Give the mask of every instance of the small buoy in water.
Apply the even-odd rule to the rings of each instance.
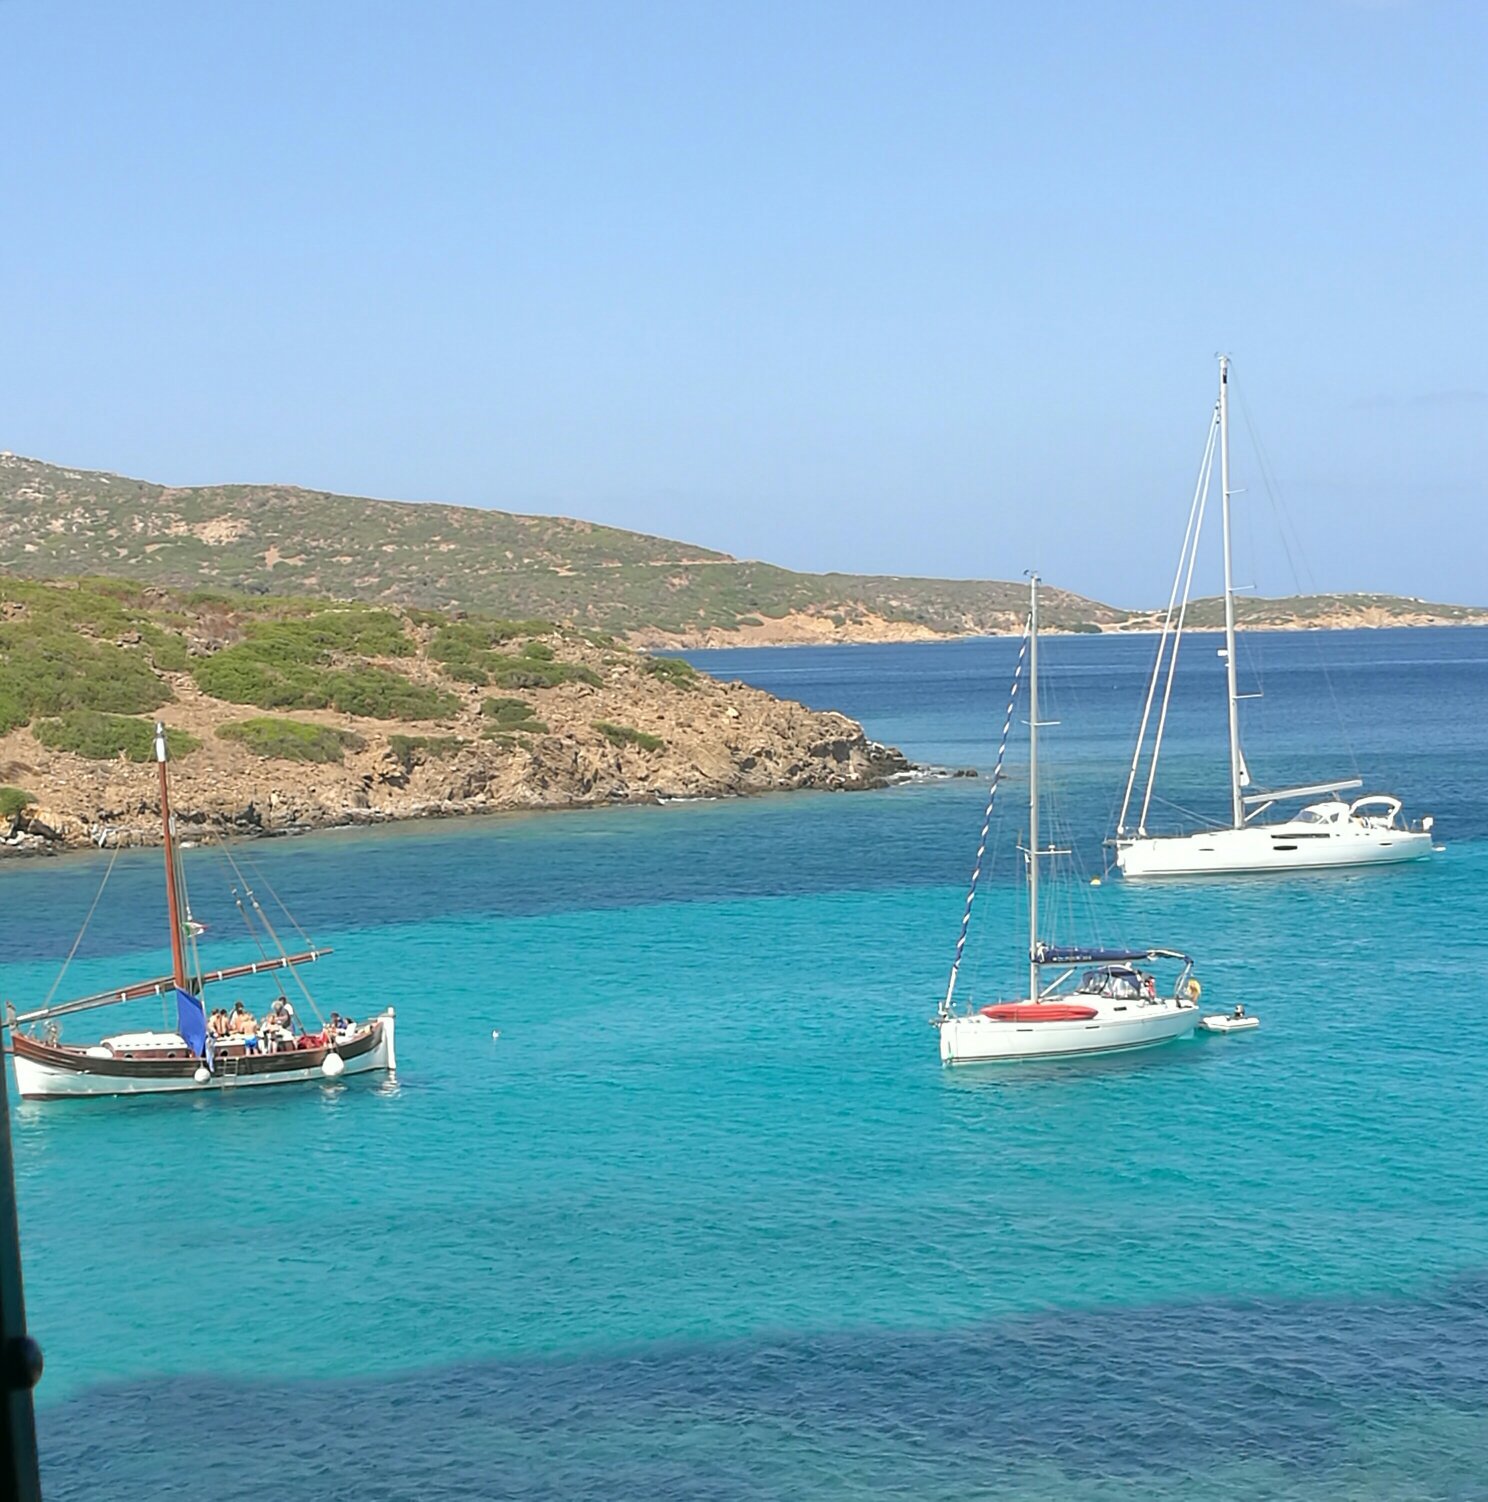
[[[493,1030],[491,1036],[493,1040],[499,1039],[500,1035],[499,1030]]]
[[[321,1067],[323,1075],[329,1079],[339,1078],[343,1073],[345,1069],[344,1059],[338,1054],[330,1051],[324,1058]]]
[[[1094,887],[1099,887],[1102,883],[1100,877],[1092,877],[1090,883],[1090,885]]]
[[[198,1084],[206,1084],[211,1078],[211,1072],[203,1065],[198,1067],[194,1073],[194,1081]]]

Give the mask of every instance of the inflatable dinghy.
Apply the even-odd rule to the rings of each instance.
[[[1216,1014],[1202,1018],[1199,1023],[1200,1028],[1211,1033],[1228,1033],[1255,1029],[1259,1027],[1259,1018],[1251,1015]]]

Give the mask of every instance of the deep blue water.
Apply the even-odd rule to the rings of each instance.
[[[980,782],[411,827],[246,846],[256,871],[336,955],[308,975],[324,1008],[399,1007],[398,1082],[181,1101],[18,1106],[13,1117],[31,1322],[48,1355],[40,1422],[49,1497],[665,1498],[1488,1497],[1488,1068],[1477,1026],[1488,914],[1488,631],[1461,630],[1262,637],[1247,646],[1247,749],[1258,781],[1359,773],[1435,816],[1447,850],[1423,867],[1294,881],[1057,889],[1047,918],[1053,934],[1176,943],[1198,955],[1207,1001],[1247,1001],[1262,1031],[1085,1064],[942,1072],[927,1020],[943,987],[986,793]],[[851,714],[922,761],[988,767],[1004,711],[1013,643],[998,642],[693,654],[707,668]],[[1063,638],[1045,642],[1047,758],[1057,829],[1092,875],[1124,772],[1151,640]],[[0,868],[8,954],[2,989],[20,1004],[44,996],[104,873],[94,857]],[[161,968],[157,854],[123,854],[64,989],[79,991]],[[1225,807],[1222,699],[1211,638],[1193,640],[1176,700],[1165,793],[1215,815]],[[1019,758],[974,929],[964,984],[977,995],[1016,985],[1021,966]],[[191,853],[192,897],[216,959],[240,953],[219,855]]]

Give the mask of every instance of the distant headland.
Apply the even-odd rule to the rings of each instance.
[[[465,507],[342,496],[285,485],[235,485],[177,488],[0,454],[0,571],[35,578],[105,574],[177,590],[214,589],[250,595],[309,596],[548,621],[612,635],[641,648],[925,640],[1012,632],[1021,628],[1026,587],[1020,582],[801,573],[689,544],[574,520]],[[1488,623],[1488,609],[1378,594],[1325,594],[1274,600],[1243,598],[1238,604],[1242,625],[1253,628],[1313,628]],[[1100,632],[1152,629],[1160,618],[1048,587],[1043,594],[1046,623],[1050,630]],[[1220,602],[1204,599],[1189,606],[1190,625],[1218,626]]]

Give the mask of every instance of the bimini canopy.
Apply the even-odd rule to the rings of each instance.
[[[1082,947],[1063,947],[1039,943],[1032,952],[1036,963],[1052,965],[1066,964],[1073,965],[1091,963],[1118,963],[1148,960],[1170,959],[1192,964],[1191,957],[1181,952],[1163,949],[1102,949]]]

